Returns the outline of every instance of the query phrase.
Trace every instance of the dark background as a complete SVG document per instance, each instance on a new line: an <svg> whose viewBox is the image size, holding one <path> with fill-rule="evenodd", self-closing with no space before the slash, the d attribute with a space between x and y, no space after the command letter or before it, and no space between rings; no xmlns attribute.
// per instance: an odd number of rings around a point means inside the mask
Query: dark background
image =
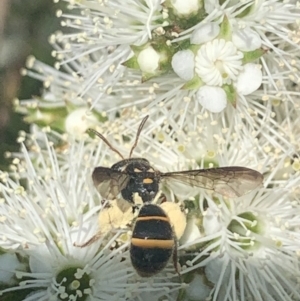
<svg viewBox="0 0 300 301"><path fill-rule="evenodd" d="M42 90L42 86L41 82L20 75L20 70L25 64L26 59L28 55L33 55L38 59L50 65L54 65L54 60L51 56L51 47L48 42L49 35L59 29L59 24L60 20L56 18L55 11L63 6L60 4L54 4L53 1L45 0L0 0L0 170L7 170L9 162L4 156L6 151L18 151L19 146L16 142L19 130L24 130L28 131L28 125L24 123L21 115L13 112L13 99L17 98L22 99L30 98L34 95L40 95Z"/></svg>

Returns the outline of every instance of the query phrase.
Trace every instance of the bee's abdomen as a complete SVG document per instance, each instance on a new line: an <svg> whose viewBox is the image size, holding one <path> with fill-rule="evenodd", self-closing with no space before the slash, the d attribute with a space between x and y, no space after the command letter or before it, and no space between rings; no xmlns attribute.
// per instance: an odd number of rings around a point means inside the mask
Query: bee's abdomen
<svg viewBox="0 0 300 301"><path fill-rule="evenodd" d="M146 204L141 209L136 221L132 236L131 243L130 253L132 264L139 274L144 277L148 277L161 271L167 264L172 254L174 246L174 242L173 231L169 219L163 210L159 206L151 204Z"/></svg>

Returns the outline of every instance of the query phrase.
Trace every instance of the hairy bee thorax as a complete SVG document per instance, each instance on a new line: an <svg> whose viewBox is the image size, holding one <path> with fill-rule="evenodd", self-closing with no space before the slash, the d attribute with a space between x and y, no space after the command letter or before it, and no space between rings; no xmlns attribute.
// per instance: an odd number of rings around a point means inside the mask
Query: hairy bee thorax
<svg viewBox="0 0 300 301"><path fill-rule="evenodd" d="M143 158L131 158L129 159L125 159L115 164L110 168L117 171L126 172L129 177L126 187L121 190L121 194L124 199L134 204L133 194L137 192L142 199L144 203L152 201L158 192L160 179L159 173L153 169L149 163L149 161Z"/></svg>

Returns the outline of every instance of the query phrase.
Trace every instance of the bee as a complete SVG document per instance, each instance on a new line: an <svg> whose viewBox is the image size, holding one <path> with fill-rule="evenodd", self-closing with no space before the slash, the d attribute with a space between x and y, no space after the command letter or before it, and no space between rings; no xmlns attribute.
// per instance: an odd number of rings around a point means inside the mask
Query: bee
<svg viewBox="0 0 300 301"><path fill-rule="evenodd" d="M93 181L101 196L111 200L116 199L119 193L127 204L131 204L132 208L141 206L134 223L130 249L131 262L138 274L143 277L150 277L162 271L172 256L175 269L179 275L177 265L177 241L183 234L186 224L186 218L182 209L176 204L172 202L166 202L160 205L155 204L159 196L160 183L171 181L182 183L190 186L208 189L227 197L238 197L248 193L262 184L263 176L257 171L244 167L233 166L216 168L191 170L164 173L152 167L146 158L131 158L133 151L137 145L140 134L148 118L146 115L139 126L134 143L130 151L129 158L125 159L120 152L113 147L103 135L94 130L89 130L105 142L111 149L123 159L109 168L100 166L95 168L92 174ZM123 213L116 206L108 209L114 211L102 211L103 216L108 214L108 220L122 220ZM94 237L79 247L87 246L103 235L100 230ZM99 223L103 219L99 214Z"/></svg>
<svg viewBox="0 0 300 301"><path fill-rule="evenodd" d="M111 232L114 228L118 228L125 224L129 225L134 220L134 224L130 244L130 257L132 265L138 274L142 277L150 277L162 271L168 263L171 257L173 257L173 264L176 271L180 276L177 258L177 241L183 235L186 225L186 216L182 207L177 203L170 202L166 201L158 206L156 203L162 193L159 191L152 203L144 203L136 192L133 197L136 204L141 207L136 218L131 210L129 210L130 205L128 202L120 200L113 200L110 205L99 212L99 223L100 229L95 235L82 245L74 243L74 245L81 248L88 246L107 234Z"/></svg>
<svg viewBox="0 0 300 301"><path fill-rule="evenodd" d="M133 194L138 193L144 203L148 203L152 201L158 193L161 182L167 184L172 181L185 184L192 187L197 187L212 190L226 197L240 197L250 192L262 184L263 180L263 175L257 171L245 167L233 166L204 169L189 170L164 173L152 167L147 159L143 158L131 158L133 151L137 145L140 134L149 116L147 115L140 123L135 139L135 141L130 151L129 158L125 159L120 152L113 147L103 135L94 130L89 130L96 135L106 143L112 151L116 152L122 159L122 160L114 164L109 168L100 166L95 168L92 174L94 184L102 196L107 199L114 199L121 193L122 198L134 206Z"/></svg>

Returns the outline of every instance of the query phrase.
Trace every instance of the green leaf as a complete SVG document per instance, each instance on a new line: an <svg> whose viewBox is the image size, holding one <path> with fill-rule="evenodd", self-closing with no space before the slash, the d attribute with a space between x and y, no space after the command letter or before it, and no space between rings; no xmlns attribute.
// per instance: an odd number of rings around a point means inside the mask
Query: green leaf
<svg viewBox="0 0 300 301"><path fill-rule="evenodd" d="M139 65L137 61L137 57L135 55L126 61L122 63L122 65L128 68L134 69L138 69L138 70L140 69Z"/></svg>
<svg viewBox="0 0 300 301"><path fill-rule="evenodd" d="M267 50L260 48L253 51L246 52L242 53L244 54L243 60L242 58L243 65L253 62L263 56L268 50Z"/></svg>
<svg viewBox="0 0 300 301"><path fill-rule="evenodd" d="M194 90L198 89L202 86L203 86L204 83L203 82L198 76L194 76L194 78L189 81L186 82L182 88L182 89L187 90Z"/></svg>
<svg viewBox="0 0 300 301"><path fill-rule="evenodd" d="M226 94L227 98L227 99L231 104L234 108L236 108L237 98L237 94L235 88L234 89L233 85L223 85L222 87Z"/></svg>
<svg viewBox="0 0 300 301"><path fill-rule="evenodd" d="M142 83L145 82L158 75L159 74L147 73L143 73L142 76L142 80L141 78Z"/></svg>
<svg viewBox="0 0 300 301"><path fill-rule="evenodd" d="M219 38L225 39L226 41L231 40L232 33L231 28L230 22L229 21L226 15L225 14L223 21L220 26L220 29Z"/></svg>
<svg viewBox="0 0 300 301"><path fill-rule="evenodd" d="M24 121L28 123L34 123L41 127L50 126L54 129L58 130L59 132L63 132L64 130L64 123L65 119L68 114L66 107L49 108L39 107L38 107L33 109L29 108L28 111L28 115L24 117Z"/></svg>

